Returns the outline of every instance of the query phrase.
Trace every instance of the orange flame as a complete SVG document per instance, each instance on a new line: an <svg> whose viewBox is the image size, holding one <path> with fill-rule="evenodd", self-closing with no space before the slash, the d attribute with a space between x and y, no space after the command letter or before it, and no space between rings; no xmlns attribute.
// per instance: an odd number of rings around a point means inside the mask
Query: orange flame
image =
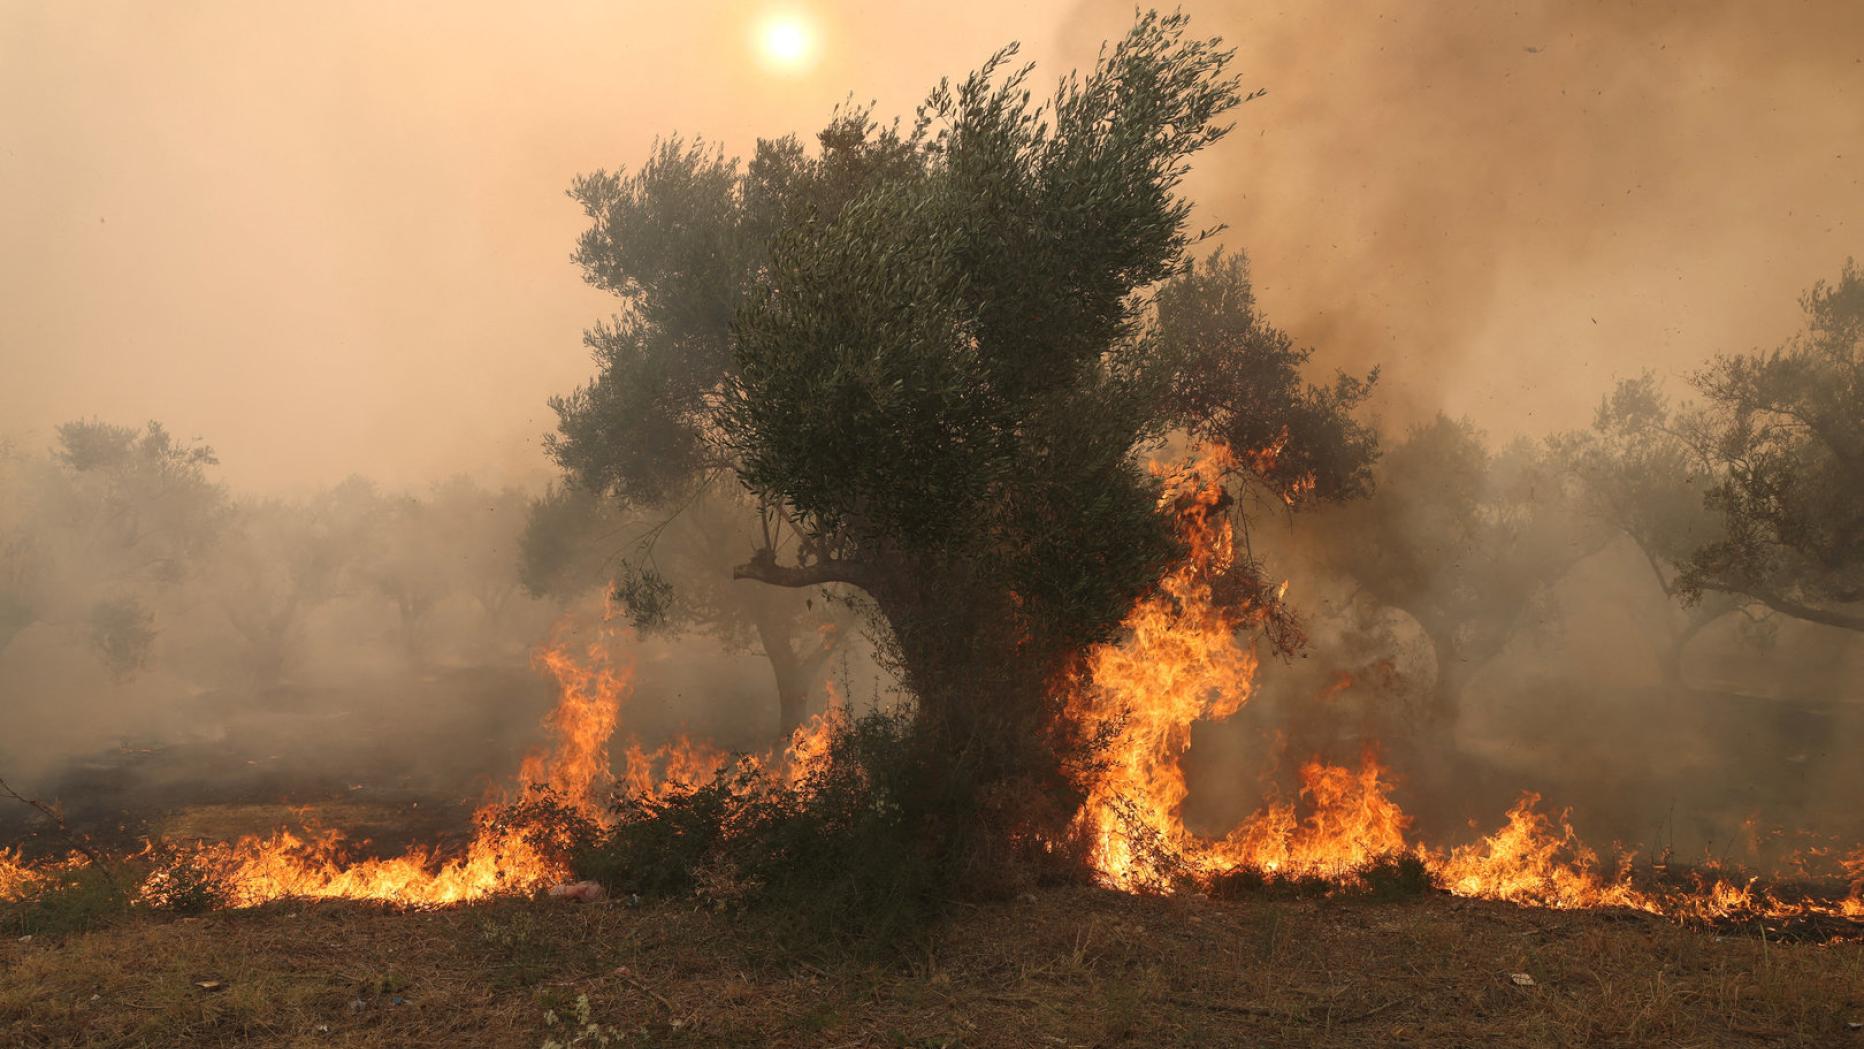
<svg viewBox="0 0 1864 1049"><path fill-rule="evenodd" d="M1139 601L1126 619L1124 641L1096 648L1088 657L1085 680L1073 683L1065 704L1066 714L1091 737L1108 739L1105 770L1089 786L1077 823L1089 842L1090 860L1107 885L1121 889L1160 888L1171 878L1169 858L1194 850L1197 844L1182 825L1181 807L1188 793L1181 765L1195 721L1231 716L1248 700L1258 659L1239 639L1237 615L1212 599L1212 583L1234 563L1233 531L1223 508L1222 478L1236 463L1226 447L1212 446L1185 470L1168 478L1161 506L1177 505L1190 555L1161 581L1157 592ZM1163 477L1168 472L1155 462L1153 472Z"/></svg>
<svg viewBox="0 0 1864 1049"><path fill-rule="evenodd" d="M312 831L302 835L285 830L225 843L200 843L183 855L185 867L224 888L234 906L249 906L285 897L387 900L414 906L450 904L497 894L528 891L565 876L560 863L546 856L534 828L510 824L500 818L504 803L517 799L506 795L490 801L474 815L475 835L462 854L447 857L428 847L415 847L399 857L350 860L347 840L340 831ZM517 794L535 788L549 791L551 798L589 818L601 819L604 791L614 780L607 761L607 745L617 726L620 703L628 692L633 670L614 667L604 646L591 643L581 664L562 646L545 647L536 662L557 679L559 700L545 722L555 738L551 749L525 758L519 773ZM160 867L142 884L141 898L159 900L174 892L181 874L173 867Z"/></svg>
<svg viewBox="0 0 1864 1049"><path fill-rule="evenodd" d="M1845 901L1788 900L1718 877L1675 889L1639 889L1631 881L1631 856L1602 871L1597 854L1578 840L1564 812L1554 819L1538 811L1538 795L1524 794L1500 830L1476 843L1444 851L1406 844L1409 819L1390 798L1383 768L1369 752L1357 771L1313 760L1303 766L1301 792L1296 802L1273 802L1215 842L1188 831L1180 814L1188 792L1182 766L1196 721L1228 718L1249 699L1257 666L1256 654L1238 636L1246 621L1214 603L1212 583L1233 566L1235 548L1221 483L1237 459L1221 446L1205 448L1189 467L1168 477L1161 507L1175 507L1189 550L1186 560L1163 579L1156 593L1138 601L1124 623L1124 639L1091 652L1083 678L1069 683L1064 712L1091 737L1107 741L1104 761L1091 778L1076 822L1103 883L1127 891L1166 891L1242 867L1282 877L1320 877L1344 883L1375 861L1407 853L1420 859L1437 884L1455 894L1557 908L1617 906L1694 919L1833 914L1864 918L1864 849L1845 862L1852 889ZM1352 676L1341 673L1322 698L1351 685ZM1279 446L1245 457L1259 467Z"/></svg>
<svg viewBox="0 0 1864 1049"><path fill-rule="evenodd" d="M45 877L40 871L26 864L16 850L0 848L0 900L15 900L26 895Z"/></svg>

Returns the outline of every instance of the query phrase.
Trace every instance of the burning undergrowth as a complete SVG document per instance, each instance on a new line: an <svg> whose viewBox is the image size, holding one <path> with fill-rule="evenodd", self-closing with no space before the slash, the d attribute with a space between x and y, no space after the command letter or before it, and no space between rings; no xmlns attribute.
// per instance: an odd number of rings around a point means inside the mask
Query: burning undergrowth
<svg viewBox="0 0 1864 1049"><path fill-rule="evenodd" d="M940 755L923 753L907 713L852 715L836 703L769 754L735 755L685 737L650 750L627 736L622 713L634 686L626 638L608 633L592 642L546 646L535 661L558 687L548 745L524 760L513 782L476 809L467 839L377 857L336 829L298 828L224 841L151 841L102 879L135 905L181 912L253 906L284 898L372 900L417 909L530 893L579 882L591 887L576 894L677 898L723 909L771 902L829 934L860 928L870 935L908 926L935 912L959 881L941 842L941 809L925 782ZM1293 796L1275 798L1221 836L1197 835L1182 820L1188 789L1183 768L1194 724L1231 717L1249 701L1259 660L1251 639L1270 605L1226 592L1237 555L1223 486L1234 460L1219 448L1165 478L1165 505L1177 512L1190 554L1129 615L1121 641L1092 651L1062 704L1065 715L1101 748L1085 774L1072 843L1053 843L1057 855L1079 847L1093 878L1111 889L1142 893L1393 896L1433 891L1547 908L1623 908L1684 921L1803 929L1810 935L1857 935L1864 930L1864 850L1829 855L1834 890L1770 888L1733 870L1603 857L1580 841L1565 815L1524 794L1497 830L1463 845L1441 846L1411 840L1411 819L1393 797L1393 775L1371 749L1353 767L1311 759ZM83 856L32 862L0 850L0 901L42 901L98 881Z"/></svg>
<svg viewBox="0 0 1864 1049"><path fill-rule="evenodd" d="M1077 819L1099 881L1125 891L1276 891L1300 894L1403 891L1428 885L1454 894L1553 908L1618 907L1703 922L1796 921L1853 935L1864 929L1864 846L1842 863L1849 894L1788 893L1762 887L1754 877L1711 865L1691 870L1655 862L1641 878L1633 855L1622 851L1609 863L1578 839L1565 813L1544 812L1537 794L1523 794L1500 829L1469 844L1443 848L1407 840L1411 819L1393 799L1391 774L1369 749L1356 769L1312 759L1301 768L1298 796L1272 801L1219 838L1200 836L1187 829L1181 813L1189 793L1183 767L1194 723L1229 718L1250 700L1258 660L1246 618L1272 612L1225 602L1220 590L1238 558L1222 485L1235 463L1229 451L1216 447L1168 477L1164 505L1176 506L1190 555L1128 616L1123 640L1091 652L1086 674L1071 686L1069 714L1107 742L1107 754L1086 786L1087 800Z"/></svg>

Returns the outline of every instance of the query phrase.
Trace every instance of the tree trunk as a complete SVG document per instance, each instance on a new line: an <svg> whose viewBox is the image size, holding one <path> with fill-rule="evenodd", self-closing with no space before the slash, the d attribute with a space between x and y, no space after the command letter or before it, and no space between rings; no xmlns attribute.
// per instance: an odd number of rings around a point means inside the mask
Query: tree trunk
<svg viewBox="0 0 1864 1049"><path fill-rule="evenodd" d="M1060 667L1045 640L1022 637L1012 596L995 580L976 579L950 565L828 563L788 569L763 556L737 569L737 576L793 588L840 581L858 586L873 600L892 637L885 652L916 701L909 751L911 792L898 800L932 833L955 878L971 892L994 894L1007 890L1020 857L1042 860L1034 843L1062 841L1081 799L1063 756L1072 742L1058 723L1049 684Z"/></svg>
<svg viewBox="0 0 1864 1049"><path fill-rule="evenodd" d="M757 604L753 618L760 642L772 670L778 698L777 738L779 742L789 739L802 724L806 713L808 694L808 684L799 659L792 647L789 625L770 602L756 599Z"/></svg>

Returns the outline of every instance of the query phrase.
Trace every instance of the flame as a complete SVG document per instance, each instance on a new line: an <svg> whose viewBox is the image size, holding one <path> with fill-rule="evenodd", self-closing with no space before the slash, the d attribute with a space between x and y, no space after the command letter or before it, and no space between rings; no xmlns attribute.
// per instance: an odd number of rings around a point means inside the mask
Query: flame
<svg viewBox="0 0 1864 1049"><path fill-rule="evenodd" d="M782 782L787 787L795 787L827 766L830 755L830 745L837 732L847 725L848 717L847 708L833 679L826 681L828 702L823 712L813 717L797 728L786 743L782 758Z"/></svg>
<svg viewBox="0 0 1864 1049"><path fill-rule="evenodd" d="M16 850L0 848L0 900L11 900L18 899L28 894L45 876L42 872L26 864Z"/></svg>
<svg viewBox="0 0 1864 1049"><path fill-rule="evenodd" d="M1564 812L1556 821L1537 811L1540 796L1529 791L1509 810L1506 826L1477 843L1452 849L1449 854L1433 857L1432 872L1451 893L1559 908L1591 906L1626 906L1650 910L1641 894L1635 893L1621 880L1606 879L1597 874L1598 855L1579 842Z"/></svg>
<svg viewBox="0 0 1864 1049"><path fill-rule="evenodd" d="M1107 748L1088 780L1075 828L1085 836L1090 861L1104 885L1128 891L1173 891L1240 868L1285 878L1320 878L1347 884L1374 862L1403 855L1416 856L1436 884L1450 893L1551 908L1624 907L1679 918L1706 920L1822 914L1864 918L1864 848L1844 862L1852 887L1845 900L1782 899L1747 882L1699 874L1690 886L1643 889L1633 883L1632 855L1623 855L1608 869L1576 835L1564 811L1553 817L1539 811L1540 796L1527 792L1508 813L1505 825L1478 842L1444 850L1406 842L1410 820L1391 797L1385 769L1369 751L1357 770L1312 760L1301 768L1302 785L1295 801L1273 801L1216 841L1187 830L1181 814L1188 791L1182 766L1196 721L1229 718L1249 700L1258 662L1240 636L1257 610L1228 611L1215 601L1213 584L1233 567L1236 553L1222 482L1238 461L1226 448L1212 445L1181 470L1152 467L1166 482L1160 506L1175 511L1189 554L1127 616L1121 641L1092 650L1082 676L1068 683L1063 706L1068 719ZM1280 444L1242 457L1254 468L1271 465ZM1352 684L1352 676L1341 672L1319 697L1323 701Z"/></svg>
<svg viewBox="0 0 1864 1049"><path fill-rule="evenodd" d="M1388 797L1389 786L1381 778L1385 771L1372 754L1367 752L1358 771L1311 760L1300 770L1303 783L1300 793L1310 811L1302 818L1295 803L1273 803L1248 819L1208 851L1200 864L1209 874L1236 868L1249 868L1288 877L1346 879L1373 862L1405 851L1404 833L1411 820Z"/></svg>
<svg viewBox="0 0 1864 1049"><path fill-rule="evenodd" d="M473 836L463 848L450 851L422 845L388 858L355 858L351 841L337 829L278 830L229 842L147 843L137 858L154 864L136 893L141 902L160 903L203 883L218 887L226 906L245 907L285 898L377 900L418 907L443 905L530 891L564 880L570 873L553 848L552 830L512 803L540 797L598 824L609 822L608 798L617 790L651 801L716 781L733 759L711 744L683 737L650 750L630 741L617 774L609 760L610 745L620 726L620 708L632 688L633 666L612 657L607 645L597 642L576 651L564 643L541 647L534 662L558 684L558 700L545 720L552 744L522 761L515 783L490 797L473 815ZM740 759L757 769L774 765L779 783L792 786L826 766L834 733L847 720L846 708L831 682L829 708L797 729L778 754ZM34 865L12 850L0 850L0 900L20 899L35 892L61 872L81 864L82 857ZM753 789L746 781L732 780L732 789Z"/></svg>
<svg viewBox="0 0 1864 1049"><path fill-rule="evenodd" d="M588 644L583 662L576 661L564 645L542 647L533 662L549 673L559 685L559 700L544 722L557 740L552 750L527 756L520 766L519 784L546 789L583 814L598 818L604 792L614 781L606 751L617 726L621 701L632 686L632 666L615 669L603 644Z"/></svg>
<svg viewBox="0 0 1864 1049"><path fill-rule="evenodd" d="M384 900L412 906L433 906L534 889L563 878L568 872L547 854L538 828L505 820L505 806L530 792L543 791L556 802L591 819L603 819L605 791L614 781L606 751L618 723L620 705L631 687L632 667L616 667L604 644L590 643L580 662L564 644L541 648L535 662L558 683L558 702L545 721L554 739L549 749L524 758L515 789L492 798L474 814L474 836L461 854L444 856L433 847L419 846L392 858L352 860L347 837L339 830L280 831L221 843L202 842L179 854L182 864L159 866L143 884L139 895L145 900L160 900L175 892L185 877L204 877L224 890L232 906L250 906L285 897Z"/></svg>
<svg viewBox="0 0 1864 1049"><path fill-rule="evenodd" d="M620 706L632 688L632 666L617 666L604 644L592 643L578 656L566 645L541 648L534 662L556 680L559 700L545 720L554 740L548 749L523 759L515 787L488 801L474 816L475 833L463 852L448 856L431 847L417 847L393 858L350 860L347 838L340 831L277 832L226 843L200 843L185 854L185 868L227 889L231 906L250 906L285 897L383 900L409 906L436 906L534 890L568 878L569 870L548 850L548 829L510 820L508 805L525 797L541 795L593 821L607 822L606 798L616 789L650 800L715 781L731 758L708 743L683 737L649 751L630 742L618 775L609 764L609 747L619 725ZM836 704L797 730L780 759L787 782L794 782L827 760L828 742L841 710ZM176 889L177 867L158 867L141 888L144 900L159 900Z"/></svg>
<svg viewBox="0 0 1864 1049"><path fill-rule="evenodd" d="M1065 703L1065 714L1091 738L1106 739L1104 771L1091 782L1076 824L1089 843L1089 859L1107 885L1122 889L1159 888L1171 879L1173 860L1198 846L1182 824L1181 809L1188 792L1181 765L1195 721L1229 717L1249 699L1257 662L1256 653L1239 639L1240 617L1213 599L1212 584L1234 564L1233 530L1226 513L1222 478L1237 462L1224 446L1211 446L1186 468L1175 473L1154 462L1152 471L1167 480L1160 506L1177 508L1188 550L1186 560L1163 579L1155 593L1141 599L1126 618L1123 642L1096 647L1088 656L1084 679L1073 683Z"/></svg>
<svg viewBox="0 0 1864 1049"><path fill-rule="evenodd" d="M1864 920L1864 846L1860 846L1853 854L1843 861L1844 868L1851 879L1850 894L1840 903L1840 912L1848 917Z"/></svg>

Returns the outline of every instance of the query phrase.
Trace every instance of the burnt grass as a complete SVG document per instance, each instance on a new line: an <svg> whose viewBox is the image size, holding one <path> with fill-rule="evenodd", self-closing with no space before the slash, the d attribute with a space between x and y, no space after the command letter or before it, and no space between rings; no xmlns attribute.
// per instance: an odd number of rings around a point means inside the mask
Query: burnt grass
<svg viewBox="0 0 1864 1049"><path fill-rule="evenodd" d="M1695 929L1628 912L1552 912L1428 893L1395 899L1240 895L1227 899L1137 897L1085 888L1054 888L1002 903L961 906L946 920L881 955L797 939L754 917L717 914L687 905L516 899L425 912L349 903L291 903L184 918L139 913L89 930L0 941L0 1043L9 1046L536 1046L570 1037L545 1016L574 1017L579 997L616 1046L976 1047L997 1046L1864 1046L1864 942L1781 942L1763 931Z"/></svg>

